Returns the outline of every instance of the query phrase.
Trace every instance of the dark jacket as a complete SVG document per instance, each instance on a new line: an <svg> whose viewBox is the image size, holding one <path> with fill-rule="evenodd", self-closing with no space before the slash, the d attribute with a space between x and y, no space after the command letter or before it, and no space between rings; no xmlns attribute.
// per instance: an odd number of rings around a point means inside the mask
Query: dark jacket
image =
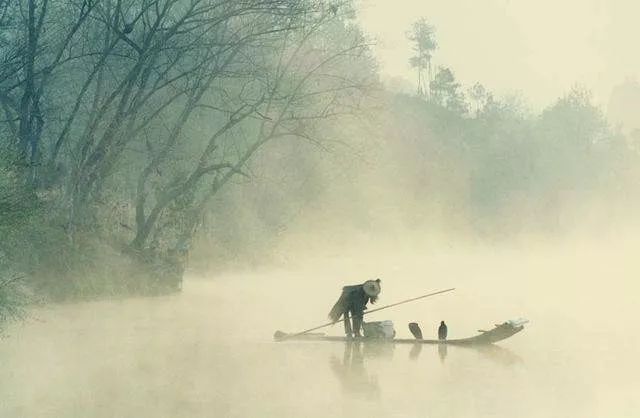
<svg viewBox="0 0 640 418"><path fill-rule="evenodd" d="M350 313L355 317L362 317L363 313L366 308L366 304L370 301L374 303L376 298L370 297L366 294L362 285L352 285L343 287L342 294L329 313L329 318L333 321L337 321L343 314Z"/></svg>

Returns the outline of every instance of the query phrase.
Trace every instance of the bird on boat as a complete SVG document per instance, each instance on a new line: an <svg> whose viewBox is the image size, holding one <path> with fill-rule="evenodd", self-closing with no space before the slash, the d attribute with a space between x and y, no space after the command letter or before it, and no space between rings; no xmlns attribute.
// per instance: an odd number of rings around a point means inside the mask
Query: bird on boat
<svg viewBox="0 0 640 418"><path fill-rule="evenodd" d="M444 321L441 321L440 325L438 329L438 339L443 341L447 339L448 328Z"/></svg>

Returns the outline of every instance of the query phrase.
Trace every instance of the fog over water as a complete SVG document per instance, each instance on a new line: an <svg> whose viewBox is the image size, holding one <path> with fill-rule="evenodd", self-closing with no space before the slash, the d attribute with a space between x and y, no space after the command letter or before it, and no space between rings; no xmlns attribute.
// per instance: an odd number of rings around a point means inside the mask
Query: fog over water
<svg viewBox="0 0 640 418"><path fill-rule="evenodd" d="M448 250L414 255L402 249L349 256L298 260L297 267L230 274L224 277L189 276L182 294L159 298L79 303L37 309L26 323L12 326L0 343L2 400L0 410L1 417L347 417L411 417L418 416L441 417L579 417L632 416L640 405L635 392L639 344L636 300L638 261L628 246L603 242L592 245L567 245L555 248ZM408 338L407 322L419 321L426 336L433 336L439 320L447 320L450 338L464 337L508 319L522 316L531 320L523 332L490 348L448 347L445 353L435 346L345 344L321 342L272 342L274 330L296 331L321 323L343 284L380 276L384 282L380 305L453 285L455 292L372 314L370 320L393 319L399 336ZM336 325L327 331L338 336L342 328Z"/></svg>
<svg viewBox="0 0 640 418"><path fill-rule="evenodd" d="M0 418L450 418L619 418L638 416L640 237L640 54L636 54L640 2L592 0L489 0L429 1L407 0L0 0ZM457 290L369 315L367 321L393 320L399 338L411 338L407 323L419 322L425 338L436 338L439 321L447 321L449 339L470 337L511 319L528 318L525 330L495 345L480 347L386 343L273 340L275 330L295 333L324 323L343 286L380 278L383 292L374 308L448 288ZM341 323L323 330L329 335L344 335Z"/></svg>

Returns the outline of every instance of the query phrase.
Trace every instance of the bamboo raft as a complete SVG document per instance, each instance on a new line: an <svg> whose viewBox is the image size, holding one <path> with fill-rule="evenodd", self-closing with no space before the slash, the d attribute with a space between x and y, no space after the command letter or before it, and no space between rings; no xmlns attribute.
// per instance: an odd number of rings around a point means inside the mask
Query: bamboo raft
<svg viewBox="0 0 640 418"><path fill-rule="evenodd" d="M323 333L309 333L289 334L279 331L274 334L274 340L278 342L287 341L311 341L334 342L359 342L385 344L438 344L467 346L478 345L489 345L506 339L522 331L525 325L529 321L522 319L510 320L500 324L496 324L494 328L488 331L479 330L479 334L468 338L444 340L430 339L421 339L395 338L391 339L379 338L369 338L365 337L356 339L350 338L343 336L328 336Z"/></svg>

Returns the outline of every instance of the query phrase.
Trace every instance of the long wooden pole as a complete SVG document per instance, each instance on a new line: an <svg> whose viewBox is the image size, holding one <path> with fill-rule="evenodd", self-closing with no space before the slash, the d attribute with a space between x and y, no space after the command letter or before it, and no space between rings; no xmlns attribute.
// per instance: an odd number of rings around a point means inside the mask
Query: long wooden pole
<svg viewBox="0 0 640 418"><path fill-rule="evenodd" d="M408 299L391 304L378 308L366 311L362 314L364 315L383 310L392 307L422 299L455 290L455 288L450 288L448 289L442 290L430 293L420 296ZM306 330L291 334L284 333L280 331L276 331L274 336L277 340L281 340L301 335L342 322L346 320L350 320L352 318L349 316L337 321L330 322L325 324L314 327Z"/></svg>

